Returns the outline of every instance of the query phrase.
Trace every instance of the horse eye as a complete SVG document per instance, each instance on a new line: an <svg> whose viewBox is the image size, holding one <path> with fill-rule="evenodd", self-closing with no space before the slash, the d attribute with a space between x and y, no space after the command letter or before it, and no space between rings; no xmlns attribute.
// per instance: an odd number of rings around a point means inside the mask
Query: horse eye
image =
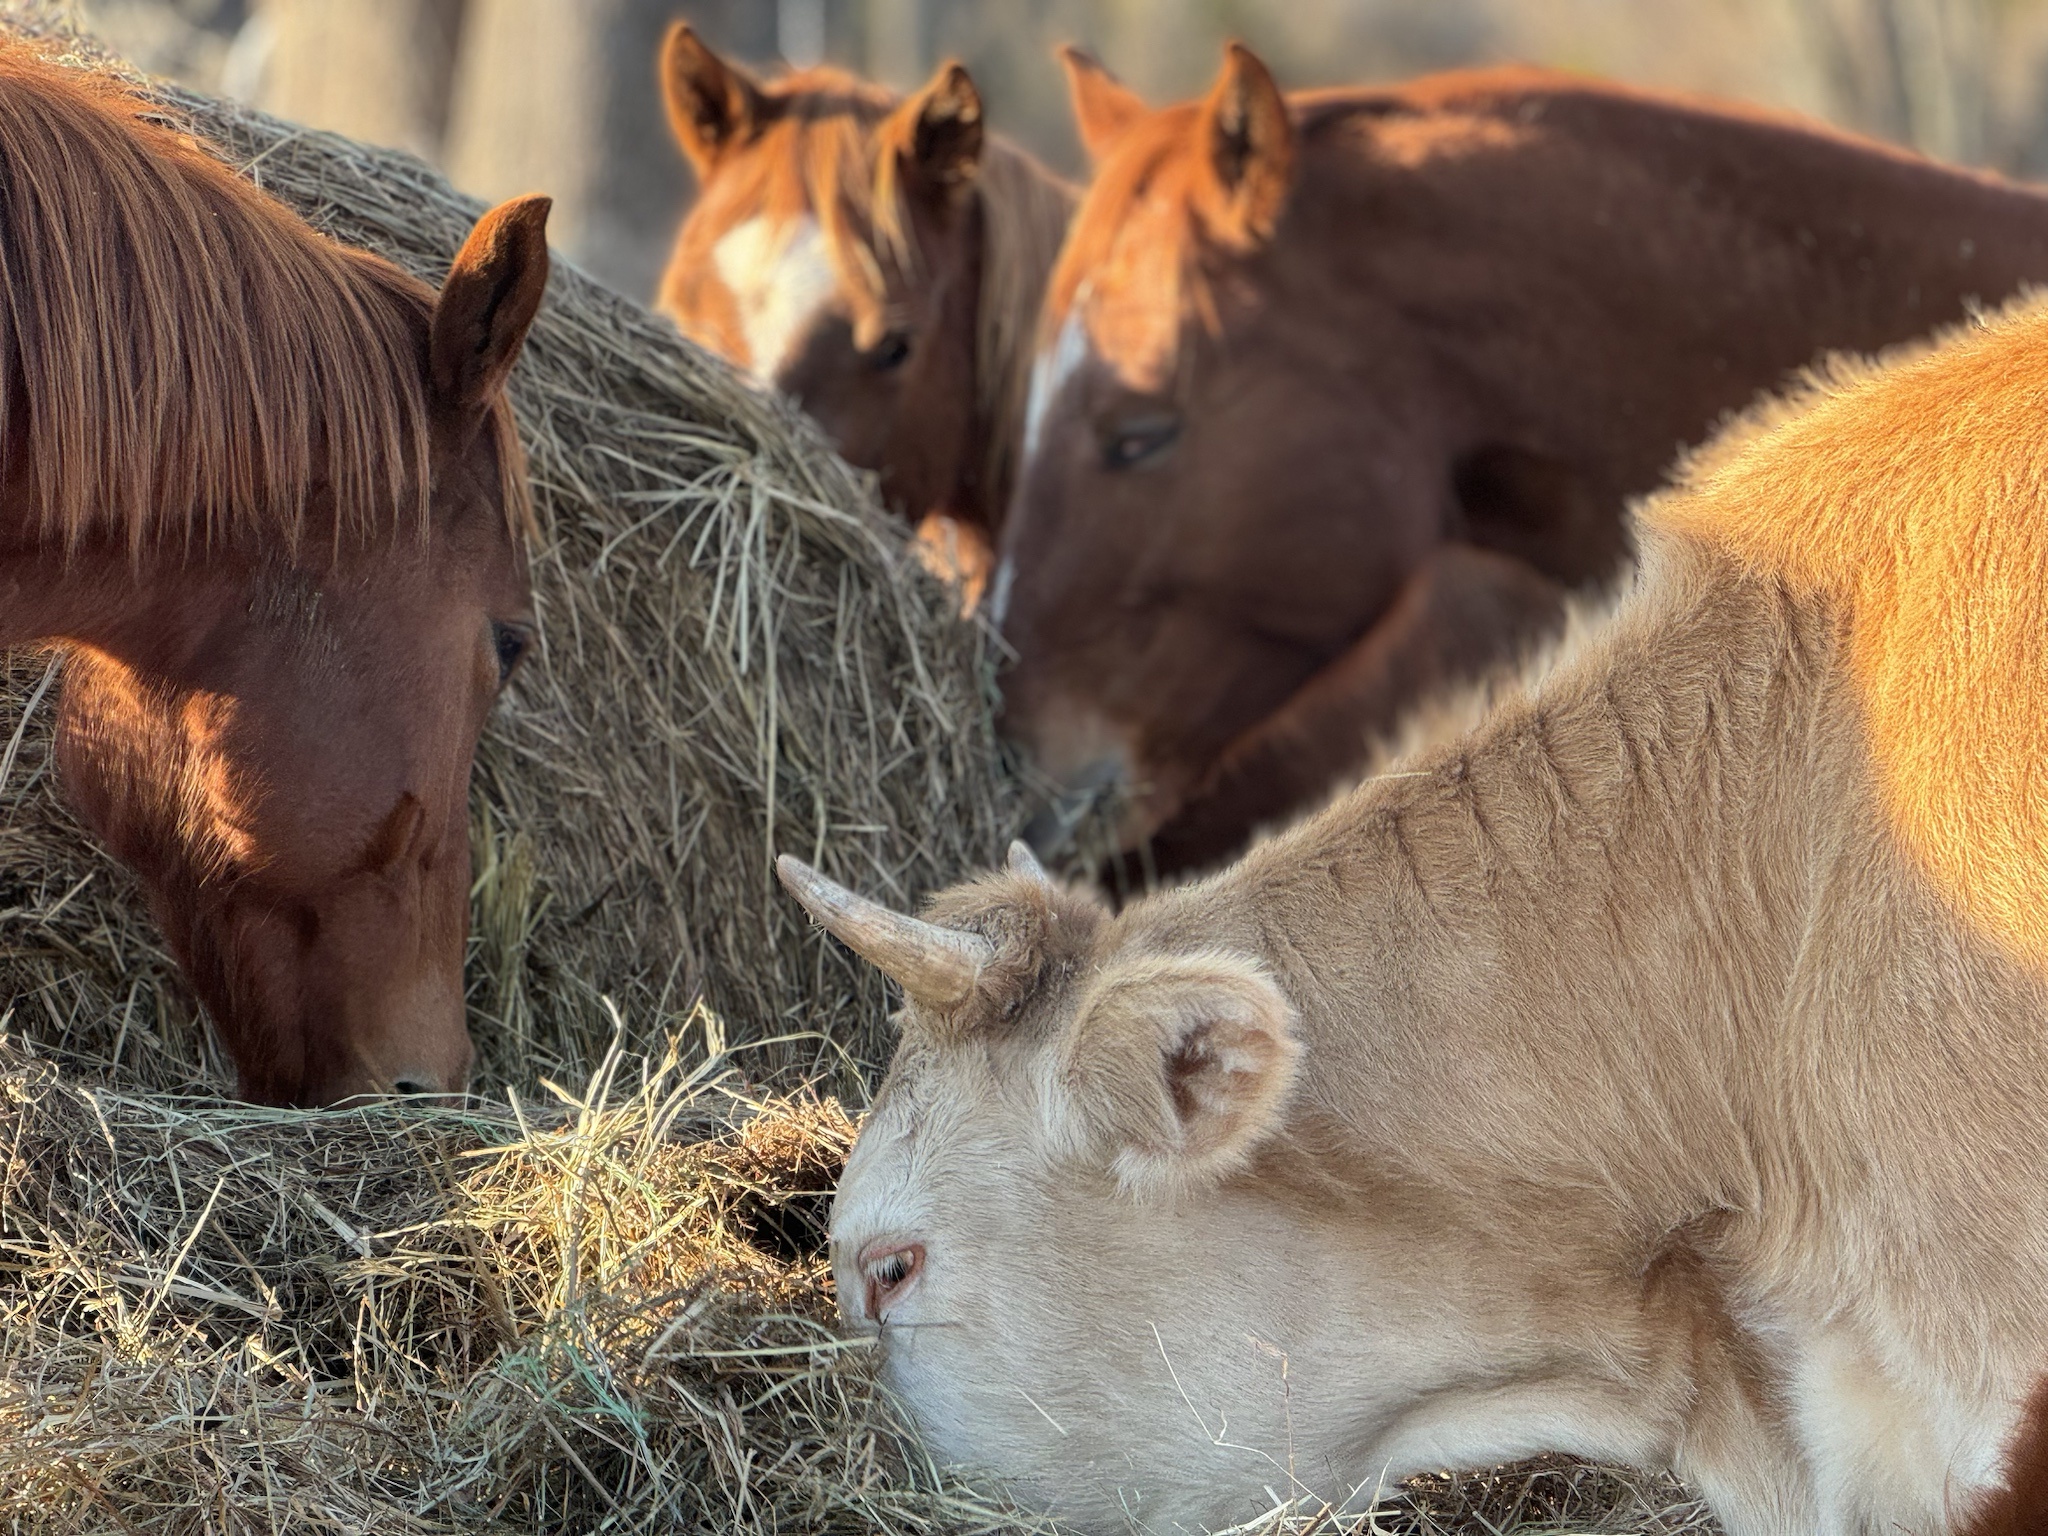
<svg viewBox="0 0 2048 1536"><path fill-rule="evenodd" d="M912 348L911 339L906 332L894 331L885 335L868 354L869 365L876 371L885 372L897 368L907 360Z"/></svg>
<svg viewBox="0 0 2048 1536"><path fill-rule="evenodd" d="M1104 466L1113 470L1136 468L1161 456L1174 444L1180 434L1180 421L1172 417L1159 417L1124 423L1107 435L1103 445Z"/></svg>
<svg viewBox="0 0 2048 1536"><path fill-rule="evenodd" d="M499 667L501 688L508 682L524 657L531 641L531 634L527 626L494 620L492 627L494 647Z"/></svg>

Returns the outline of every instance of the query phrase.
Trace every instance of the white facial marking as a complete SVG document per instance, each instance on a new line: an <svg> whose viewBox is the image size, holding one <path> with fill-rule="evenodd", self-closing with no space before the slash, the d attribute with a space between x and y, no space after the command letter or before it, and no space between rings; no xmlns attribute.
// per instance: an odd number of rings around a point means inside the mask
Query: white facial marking
<svg viewBox="0 0 2048 1536"><path fill-rule="evenodd" d="M1038 453L1044 418L1064 387L1089 356L1091 348L1080 313L1080 302L1075 302L1050 347L1043 349L1034 361L1029 390L1023 455L1027 463Z"/></svg>
<svg viewBox="0 0 2048 1536"><path fill-rule="evenodd" d="M1006 618L1015 577L1014 564L1006 555L998 565L990 587L988 602L989 618L999 633Z"/></svg>
<svg viewBox="0 0 2048 1536"><path fill-rule="evenodd" d="M732 228L713 247L713 262L720 278L735 297L747 349L749 371L758 382L771 383L787 359L788 352L809 327L819 310L831 299L838 286L825 239L815 218L805 215L791 224L779 227L758 216Z"/></svg>

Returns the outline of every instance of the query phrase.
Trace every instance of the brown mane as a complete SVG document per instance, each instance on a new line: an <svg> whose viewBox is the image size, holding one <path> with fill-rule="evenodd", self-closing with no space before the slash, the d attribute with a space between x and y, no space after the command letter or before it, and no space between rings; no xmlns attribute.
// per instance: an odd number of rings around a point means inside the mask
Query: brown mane
<svg viewBox="0 0 2048 1536"><path fill-rule="evenodd" d="M1073 307L1083 278L1118 258L1133 259L1138 253L1119 250L1130 211L1144 199L1154 199L1153 210L1173 223L1167 240L1156 241L1159 225L1146 230L1171 263L1152 275L1159 312L1170 312L1175 324L1201 306L1189 284L1199 276L1185 264L1195 242L1190 238L1196 218L1192 183L1197 157L1188 152L1202 104L1188 101L1154 112L1133 125L1110 158L1100 164L1077 212L1046 291L1041 317L1040 344L1047 346Z"/></svg>
<svg viewBox="0 0 2048 1536"><path fill-rule="evenodd" d="M1158 269L1146 275L1151 299L1143 319L1155 352L1182 323L1206 320L1212 311L1200 260L1203 234L1199 181L1203 156L1198 128L1205 103L1198 98L1153 111L1133 123L1095 173L1047 286L1036 345L1049 348L1072 308L1082 281L1113 261L1154 263ZM1345 87L1290 93L1286 100L1302 145L1370 128L1375 153L1405 164L1512 143L1519 130L1502 116L1504 100L1548 114L1577 100L1600 104L1634 104L1653 112L1696 111L1717 120L1739 119L1854 145L1867 154L1887 150L1814 119L1766 107L1668 91L1648 92L1617 82L1534 66L1504 65L1447 71L1392 86ZM1150 218L1139 238L1131 238L1134 210L1143 204ZM1920 161L1911 151L1892 150L1903 163Z"/></svg>
<svg viewBox="0 0 2048 1536"><path fill-rule="evenodd" d="M879 310L885 300L884 261L913 276L918 263L896 174L910 125L890 116L900 103L890 92L838 69L820 67L788 75L762 86L764 121L747 155L735 156L708 194L735 215L705 220L695 267L705 269L710 245L742 217L759 216L785 229L807 213L816 219L838 279L856 303ZM1005 485L1016 454L1036 330L1016 317L1033 314L1064 237L1070 207L1069 196L1021 151L997 136L987 140L975 186L985 221L976 339L976 399L986 419L997 424L983 469L988 485Z"/></svg>
<svg viewBox="0 0 2048 1536"><path fill-rule="evenodd" d="M29 493L42 538L71 548L101 538L142 550L241 539L295 544L313 492L329 487L339 516L358 529L425 515L429 485L424 343L433 292L392 265L324 238L163 119L163 110L108 76L50 65L25 44L0 45L0 418L19 424L26 462L7 467ZM500 405L495 422L508 518L526 517L509 410Z"/></svg>

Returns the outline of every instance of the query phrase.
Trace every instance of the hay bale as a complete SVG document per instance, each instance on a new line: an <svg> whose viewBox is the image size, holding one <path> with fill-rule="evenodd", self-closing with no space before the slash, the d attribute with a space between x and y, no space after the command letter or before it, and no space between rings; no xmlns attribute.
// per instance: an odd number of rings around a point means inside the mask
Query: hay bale
<svg viewBox="0 0 2048 1536"><path fill-rule="evenodd" d="M792 849L902 907L998 856L1018 817L994 744L991 643L908 558L901 528L795 410L755 391L661 320L560 264L511 387L531 462L541 534L533 569L542 643L484 733L473 797L478 878L469 997L483 1085L587 1076L622 1016L634 1039L658 1042L703 996L742 1043L798 1035L752 1058L761 1071L873 1069L886 1059L884 990L875 976L814 936L772 879L771 855ZM50 673L46 659L14 657L1 675L0 736L13 735L0 761L0 994L12 1002L12 1027L131 1082L173 1088L221 1076L126 874L90 844L55 794L49 757ZM436 282L480 208L414 158L289 125L243 108L159 86L167 110L318 227ZM17 3L17 24L49 25Z"/></svg>

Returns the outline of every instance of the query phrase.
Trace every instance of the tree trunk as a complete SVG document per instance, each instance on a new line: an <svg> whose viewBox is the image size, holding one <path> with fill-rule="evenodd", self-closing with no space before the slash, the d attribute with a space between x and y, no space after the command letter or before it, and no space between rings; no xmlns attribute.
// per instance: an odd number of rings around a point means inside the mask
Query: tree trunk
<svg viewBox="0 0 2048 1536"><path fill-rule="evenodd" d="M455 85L445 164L457 186L490 199L543 190L557 199L549 234L555 246L602 281L644 303L651 297L689 192L689 175L670 134L656 78L656 54L665 28L682 7L665 0L470 0Z"/></svg>
<svg viewBox="0 0 2048 1536"><path fill-rule="evenodd" d="M264 54L254 87L255 104L282 117L378 144L407 149L432 161L440 157L462 7L461 0L353 0L345 7L328 0L266 0L252 24L264 30Z"/></svg>

